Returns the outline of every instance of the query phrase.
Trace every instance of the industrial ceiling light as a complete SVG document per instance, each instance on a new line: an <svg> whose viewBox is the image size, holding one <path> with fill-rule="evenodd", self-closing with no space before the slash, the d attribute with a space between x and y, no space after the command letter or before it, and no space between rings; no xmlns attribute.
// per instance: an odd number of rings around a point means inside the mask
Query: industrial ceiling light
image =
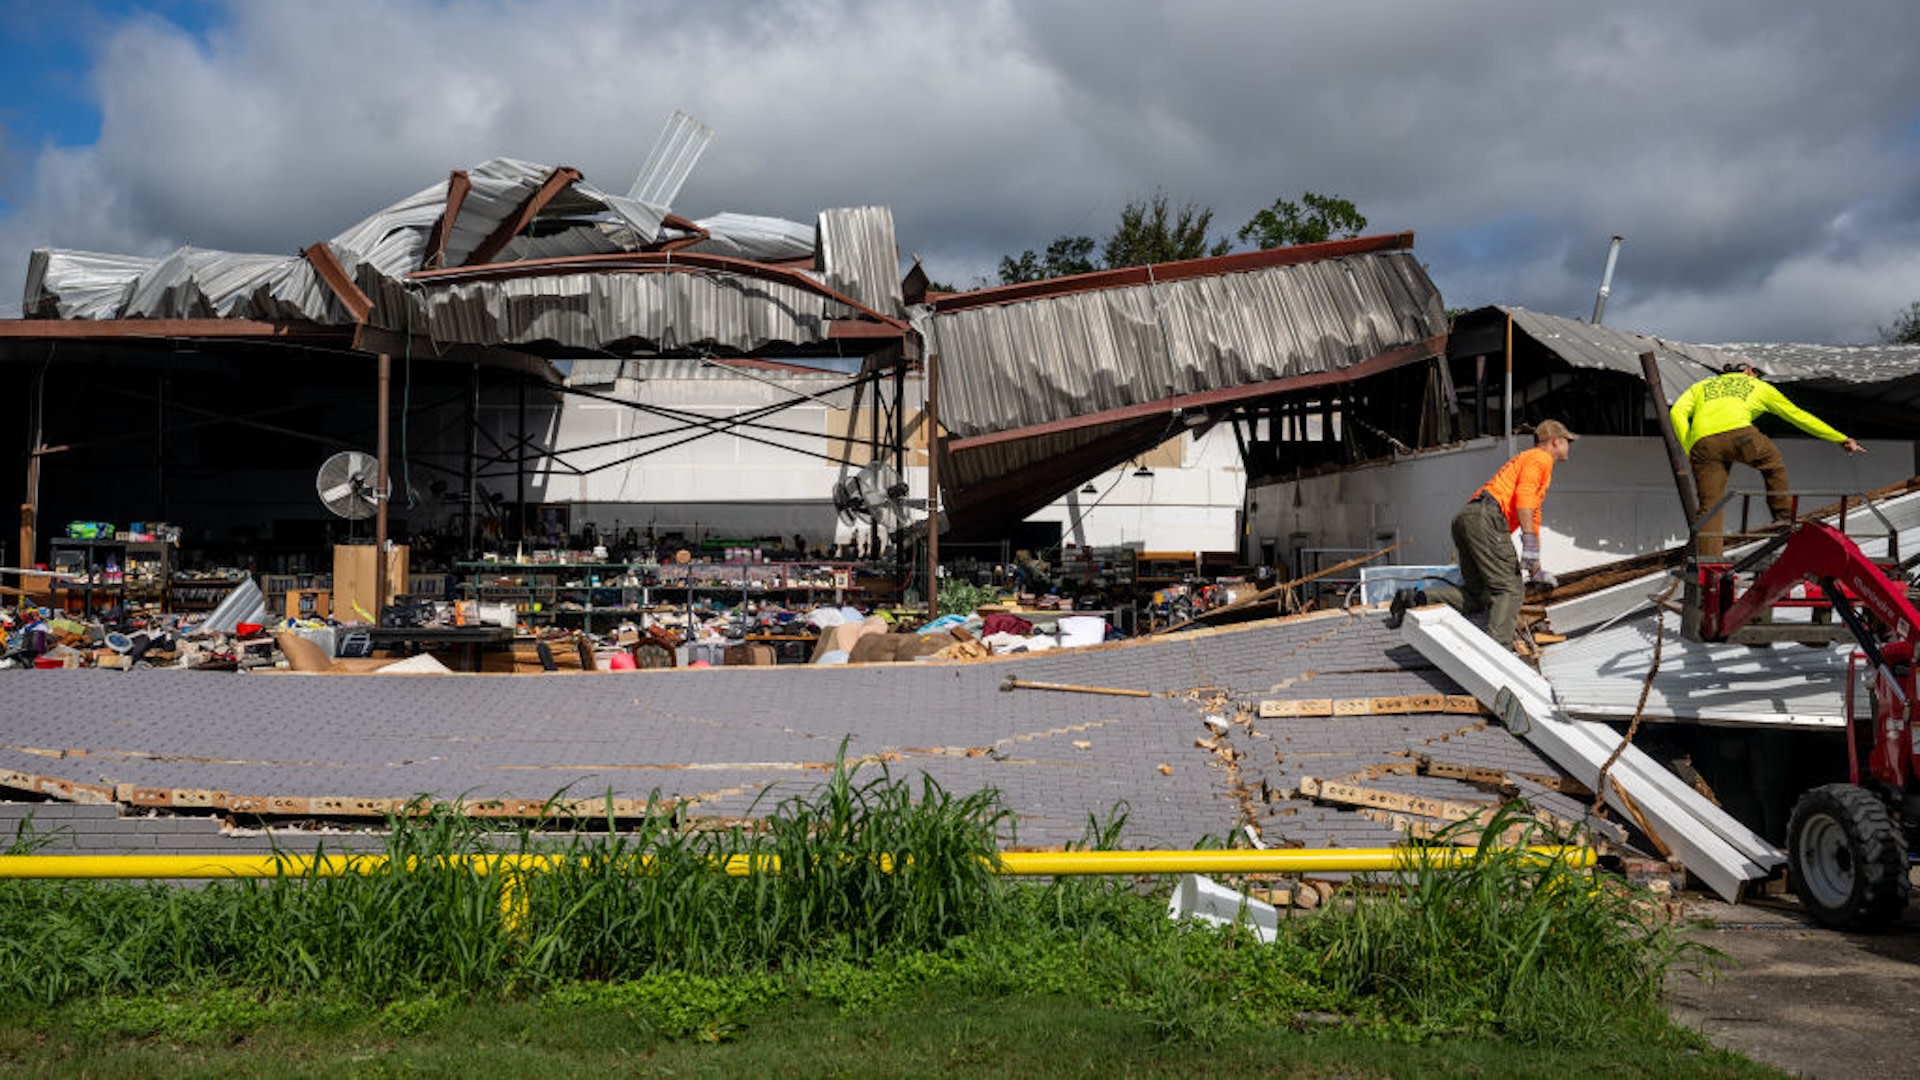
<svg viewBox="0 0 1920 1080"><path fill-rule="evenodd" d="M1154 474L1150 467L1142 463L1133 471L1132 476L1140 478L1151 478Z"/></svg>
<svg viewBox="0 0 1920 1080"><path fill-rule="evenodd" d="M1098 490L1092 482L1088 481L1080 490L1080 493L1086 495L1093 495L1098 494Z"/></svg>

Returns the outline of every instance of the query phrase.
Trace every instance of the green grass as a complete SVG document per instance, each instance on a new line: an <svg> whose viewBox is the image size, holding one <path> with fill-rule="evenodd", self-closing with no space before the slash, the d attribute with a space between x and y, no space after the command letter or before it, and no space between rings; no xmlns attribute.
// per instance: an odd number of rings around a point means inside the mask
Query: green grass
<svg viewBox="0 0 1920 1080"><path fill-rule="evenodd" d="M0 1071L11 1077L127 1076L188 1077L508 1077L594 1075L681 1077L806 1076L923 1077L1073 1076L1358 1078L1363 1077L1567 1077L1758 1078L1782 1075L1682 1037L1623 1048L1545 1048L1470 1036L1418 1043L1347 1030L1299 1031L1285 1025L1266 1026L1209 1048L1167 1039L1136 1014L1067 996L980 997L932 989L882 1008L849 1012L813 1000L791 1003L718 1041L670 1037L652 1027L644 1012L554 1005L530 1000L455 1003L433 998L372 1011L353 1003L315 999L261 1008L262 1020L222 999L178 1004L173 1017L197 1011L212 1018L177 1024L135 1023L137 1008L119 1012L76 1006L0 1023Z"/></svg>
<svg viewBox="0 0 1920 1080"><path fill-rule="evenodd" d="M1636 890L1592 870L1488 847L1467 870L1424 867L1350 888L1320 913L1286 921L1277 942L1165 918L1165 882L1082 878L1023 884L993 875L988 864L1008 817L995 792L958 797L935 785L841 767L819 791L779 804L757 829L686 830L666 817L568 834L559 870L508 877L440 856L551 848L552 830L501 831L451 812L396 816L387 861L360 874L211 883L203 887L0 881L0 1071L12 1073L478 1075L538 1069L872 1075L1094 1073L1116 1053L1130 1073L1195 1075L1288 1064L1282 1075L1532 1075L1578 1067L1624 1075L1756 1075L1668 1023L1659 995L1667 971L1712 959L1683 943ZM719 868L731 855L778 856L780 872L730 877ZM1114 845L1125 823L1122 814L1089 826L1089 845ZM1538 828L1511 809L1488 821L1485 835Z"/></svg>

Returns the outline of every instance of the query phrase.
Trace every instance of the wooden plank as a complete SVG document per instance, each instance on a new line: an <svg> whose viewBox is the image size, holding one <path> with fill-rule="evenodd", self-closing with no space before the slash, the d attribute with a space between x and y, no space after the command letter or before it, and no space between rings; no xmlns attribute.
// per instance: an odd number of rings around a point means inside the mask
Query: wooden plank
<svg viewBox="0 0 1920 1080"><path fill-rule="evenodd" d="M1363 806L1449 821L1462 820L1490 810L1491 806L1458 803L1332 781L1317 781L1314 797L1324 801L1356 806Z"/></svg>
<svg viewBox="0 0 1920 1080"><path fill-rule="evenodd" d="M1481 714L1484 710L1478 699L1472 695L1446 695L1445 700L1445 706L1444 711L1448 713L1473 714Z"/></svg>
<svg viewBox="0 0 1920 1080"><path fill-rule="evenodd" d="M1385 696L1368 699L1369 711L1375 715L1389 715L1404 714L1411 711L1409 698L1405 696Z"/></svg>
<svg viewBox="0 0 1920 1080"><path fill-rule="evenodd" d="M1454 762L1435 761L1423 755L1419 760L1421 772L1427 775L1478 783L1501 785L1509 783L1506 774L1500 770Z"/></svg>
<svg viewBox="0 0 1920 1080"><path fill-rule="evenodd" d="M1367 715L1371 713L1371 706L1370 699L1360 698L1356 699L1338 699L1333 702L1333 714L1337 716L1344 716Z"/></svg>

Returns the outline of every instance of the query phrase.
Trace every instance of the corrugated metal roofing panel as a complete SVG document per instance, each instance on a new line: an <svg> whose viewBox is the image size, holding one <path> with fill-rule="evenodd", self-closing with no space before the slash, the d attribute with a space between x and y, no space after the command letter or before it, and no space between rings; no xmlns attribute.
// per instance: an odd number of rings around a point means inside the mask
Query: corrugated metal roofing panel
<svg viewBox="0 0 1920 1080"><path fill-rule="evenodd" d="M1612 370L1642 378L1641 353L1655 352L1665 395L1670 402L1706 373L1717 370L1732 358L1712 346L1692 345L1500 304L1492 309L1510 315L1516 328L1552 350L1571 366Z"/></svg>
<svg viewBox="0 0 1920 1080"><path fill-rule="evenodd" d="M1677 637L1676 616L1667 616L1661 634L1662 660L1649 688L1645 716L1655 720L1819 728L1842 725L1846 645L1818 649L1795 644L1765 647L1687 642ZM1632 717L1652 662L1655 615L1643 614L1542 649L1541 666L1563 708L1574 715L1613 719ZM1870 558L1888 558L1895 549L1903 556L1920 549L1920 491L1880 501L1874 506L1886 520L1855 509L1849 517L1848 532ZM1663 589L1664 572L1615 587L1629 595L1652 596ZM1550 621L1556 618L1556 605L1547 608Z"/></svg>
<svg viewBox="0 0 1920 1080"><path fill-rule="evenodd" d="M818 216L816 256L824 284L876 311L895 318L905 315L894 223L890 208L882 206L823 210Z"/></svg>
<svg viewBox="0 0 1920 1080"><path fill-rule="evenodd" d="M708 239L691 245L688 250L760 261L777 262L814 257L815 229L804 224L780 218L728 212L697 220L695 224L708 233Z"/></svg>
<svg viewBox="0 0 1920 1080"><path fill-rule="evenodd" d="M574 361L566 383L577 386L606 385L621 377L652 380L691 380L708 381L727 380L754 381L782 386L791 385L807 393L818 393L820 384L845 383L849 377L844 373L829 371L808 372L792 371L755 371L750 375L742 374L725 363L686 357L662 357L658 358L589 358Z"/></svg>
<svg viewBox="0 0 1920 1080"><path fill-rule="evenodd" d="M1765 647L1689 642L1678 636L1676 616L1664 619L1660 635L1661 660L1648 689L1643 715L1646 719L1716 724L1818 728L1844 725L1843 690L1848 646L1813 648L1790 643ZM1627 720L1634 715L1649 672L1655 643L1654 620L1650 617L1600 630L1557 646L1543 655L1540 669L1552 684L1558 703L1571 715L1590 719Z"/></svg>
<svg viewBox="0 0 1920 1080"><path fill-rule="evenodd" d="M1764 371L1768 380L1779 385L1833 383L1855 386L1888 383L1920 377L1920 345L1839 346L1795 344L1698 344L1678 342L1510 306L1496 305L1488 309L1511 316L1515 326L1573 366L1611 370L1641 377L1640 353L1651 351L1657 355L1665 393L1671 401L1697 380L1740 358L1748 358Z"/></svg>
<svg viewBox="0 0 1920 1080"><path fill-rule="evenodd" d="M53 317L65 319L107 319L116 317L140 276L159 264L156 258L107 254L58 249L38 249L31 252L24 292L24 313L30 317Z"/></svg>
<svg viewBox="0 0 1920 1080"><path fill-rule="evenodd" d="M581 273L459 281L416 293L391 285L374 297L382 325L410 325L438 340L480 344L529 344L549 341L568 348L601 349L624 343L639 343L650 349L669 351L707 347L754 353L772 344L816 344L827 340L830 319L854 317L848 306L785 284L719 272L677 273ZM401 307L413 296L420 312L409 321Z"/></svg>
<svg viewBox="0 0 1920 1080"><path fill-rule="evenodd" d="M1215 389L1343 369L1401 346L1416 344L1446 332L1440 295L1410 252L1394 251L1361 255L943 312L926 321L942 363L941 421L957 437L1023 428L1081 415Z"/></svg>
<svg viewBox="0 0 1920 1080"><path fill-rule="evenodd" d="M397 277L421 268L427 238L445 210L448 182L442 181L372 215L333 238L329 244L350 274L357 263L366 262L386 276Z"/></svg>

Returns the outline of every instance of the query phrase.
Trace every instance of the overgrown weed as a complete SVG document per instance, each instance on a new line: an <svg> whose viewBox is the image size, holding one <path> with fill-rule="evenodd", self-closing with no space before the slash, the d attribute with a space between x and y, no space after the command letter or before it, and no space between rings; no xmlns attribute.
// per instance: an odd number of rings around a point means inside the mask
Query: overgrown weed
<svg viewBox="0 0 1920 1080"><path fill-rule="evenodd" d="M533 996L554 1006L603 1009L649 1037L725 1041L782 1003L821 1002L853 1015L880 1012L930 994L1087 1000L1140 1015L1163 1042L1204 1047L1255 1028L1344 1026L1408 1041L1463 1034L1550 1046L1596 1046L1626 1038L1671 1038L1660 1005L1664 974L1698 952L1653 913L1645 893L1592 869L1481 839L1471 863L1453 868L1431 859L1345 890L1342 902L1283 924L1278 941L1262 945L1245 930L1170 922L1161 880L1073 876L1017 885L993 872L997 839L1009 822L997 792L954 797L929 778L915 784L842 760L819 790L780 802L758 827L689 831L664 807L638 822L553 822L576 829L503 829L451 809L414 808L391 819L385 860L368 859L357 873L214 882L198 887L0 880L0 1010L28 1015L65 1006L87 1031L185 1041L277 1020L290 1001L355 1003L397 1036L432 1029L462 1003ZM1550 845L1566 841L1512 806L1456 828ZM1080 849L1119 846L1125 806L1090 824ZM546 856L542 872L502 872L480 857L503 853Z"/></svg>

